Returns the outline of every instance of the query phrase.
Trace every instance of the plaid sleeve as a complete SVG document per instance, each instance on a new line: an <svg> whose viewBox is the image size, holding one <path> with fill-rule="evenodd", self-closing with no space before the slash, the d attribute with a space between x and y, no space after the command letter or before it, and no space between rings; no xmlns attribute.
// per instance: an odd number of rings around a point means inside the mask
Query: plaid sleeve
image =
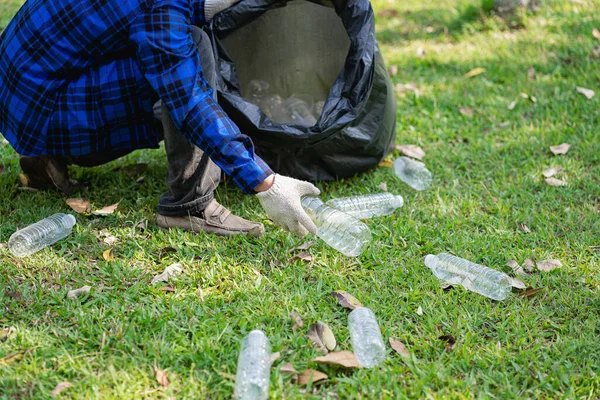
<svg viewBox="0 0 600 400"><path fill-rule="evenodd" d="M263 160L255 154L252 141L240 131L213 99L213 92L203 75L199 53L192 39L191 20L197 6L195 0L168 0L156 2L150 10L139 15L132 25L130 36L137 47L137 55L142 71L169 111L174 123L186 138L206 152L210 157L245 193L249 193L273 172Z"/></svg>

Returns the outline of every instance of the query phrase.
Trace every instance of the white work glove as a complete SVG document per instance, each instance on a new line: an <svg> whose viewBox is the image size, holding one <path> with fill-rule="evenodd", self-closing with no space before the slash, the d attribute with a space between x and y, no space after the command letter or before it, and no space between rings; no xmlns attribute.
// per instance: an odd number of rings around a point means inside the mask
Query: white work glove
<svg viewBox="0 0 600 400"><path fill-rule="evenodd" d="M222 11L230 7L236 3L241 0L206 0L204 7L205 14L205 18L207 22L213 19L213 17Z"/></svg>
<svg viewBox="0 0 600 400"><path fill-rule="evenodd" d="M293 233L302 237L310 232L316 234L317 227L304 210L301 204L301 198L304 196L318 196L320 193L319 189L309 182L299 180L289 177L276 174L272 185L268 190L256 194L262 206L268 215L276 224Z"/></svg>

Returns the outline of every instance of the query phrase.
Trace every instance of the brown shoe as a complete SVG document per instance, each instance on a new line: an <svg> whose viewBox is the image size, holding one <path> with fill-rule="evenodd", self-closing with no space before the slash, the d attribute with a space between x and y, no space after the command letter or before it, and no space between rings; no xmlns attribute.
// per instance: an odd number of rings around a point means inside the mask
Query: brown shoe
<svg viewBox="0 0 600 400"><path fill-rule="evenodd" d="M28 178L28 185L33 188L40 189L57 189L67 194L72 191L73 187L69 179L67 165L61 158L50 156L40 156L36 157L20 156L20 164L21 168Z"/></svg>
<svg viewBox="0 0 600 400"><path fill-rule="evenodd" d="M203 212L203 218L194 216L167 216L158 214L157 221L158 226L165 229L177 227L187 231L212 233L221 236L229 236L239 234L247 235L255 237L261 237L265 231L262 223L252 222L244 219L233 214L226 208L213 199L207 206Z"/></svg>

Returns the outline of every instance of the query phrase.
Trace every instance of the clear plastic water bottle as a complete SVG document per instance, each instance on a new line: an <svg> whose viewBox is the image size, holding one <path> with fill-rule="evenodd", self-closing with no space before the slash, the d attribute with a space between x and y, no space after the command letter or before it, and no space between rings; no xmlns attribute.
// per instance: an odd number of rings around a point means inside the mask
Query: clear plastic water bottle
<svg viewBox="0 0 600 400"><path fill-rule="evenodd" d="M367 225L353 217L327 205L318 198L307 196L302 199L302 205L304 209L318 227L317 236L319 237L329 245L343 254L349 256L355 257L361 254L371 240L371 233Z"/></svg>
<svg viewBox="0 0 600 400"><path fill-rule="evenodd" d="M268 398L269 391L271 360L271 347L268 339L264 332L260 330L253 330L243 339L238 359L234 397L239 400L263 400Z"/></svg>
<svg viewBox="0 0 600 400"><path fill-rule="evenodd" d="M427 169L423 163L411 159L403 156L397 159L393 163L395 173L401 180L416 190L421 191L429 188L432 183L432 173Z"/></svg>
<svg viewBox="0 0 600 400"><path fill-rule="evenodd" d="M354 354L363 367L371 368L385 361L386 355L386 350L377 320L372 310L364 307L358 307L349 314L348 321L350 336Z"/></svg>
<svg viewBox="0 0 600 400"><path fill-rule="evenodd" d="M310 108L305 101L302 100L295 97L290 97L283 103L288 112L290 116L291 120L290 122L301 125L308 126L313 126L316 124L317 120L311 112Z"/></svg>
<svg viewBox="0 0 600 400"><path fill-rule="evenodd" d="M371 194L333 199L328 201L326 204L356 218L369 218L375 216L379 216L390 215L398 208L402 207L404 203L402 196L389 193L378 193L376 194Z"/></svg>
<svg viewBox="0 0 600 400"><path fill-rule="evenodd" d="M19 257L25 257L43 249L66 237L72 232L72 228L76 223L75 217L69 214L57 213L12 234L8 243L9 249L14 256Z"/></svg>
<svg viewBox="0 0 600 400"><path fill-rule="evenodd" d="M446 253L441 253L437 255L427 255L425 258L425 265L431 269L437 278L443 281L453 284L459 284L468 290L496 300L504 300L512 290L512 283L511 279L507 274Z"/></svg>

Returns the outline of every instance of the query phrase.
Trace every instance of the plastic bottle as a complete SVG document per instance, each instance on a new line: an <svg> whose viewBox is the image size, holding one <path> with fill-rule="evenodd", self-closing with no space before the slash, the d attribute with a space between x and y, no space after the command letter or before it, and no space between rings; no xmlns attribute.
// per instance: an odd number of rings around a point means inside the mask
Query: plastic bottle
<svg viewBox="0 0 600 400"><path fill-rule="evenodd" d="M269 118L273 120L274 116L274 110L281 107L283 100L280 95L267 95L263 100L260 106L262 110Z"/></svg>
<svg viewBox="0 0 600 400"><path fill-rule="evenodd" d="M345 255L354 257L361 254L371 239L371 233L367 225L353 217L329 206L321 201L319 198L307 196L302 199L302 205L304 209L318 227L317 236L319 237L329 245L340 252Z"/></svg>
<svg viewBox="0 0 600 400"><path fill-rule="evenodd" d="M393 162L395 173L401 180L416 190L421 191L429 188L432 183L432 176L431 172L427 170L424 164L406 157L400 157Z"/></svg>
<svg viewBox="0 0 600 400"><path fill-rule="evenodd" d="M268 339L264 332L260 330L253 330L242 341L238 360L234 398L241 400L263 400L268 398L269 391L271 360L271 347Z"/></svg>
<svg viewBox="0 0 600 400"><path fill-rule="evenodd" d="M24 257L32 254L66 237L72 232L72 228L76 223L75 217L69 214L57 213L12 234L8 243L9 249L14 256L19 257Z"/></svg>
<svg viewBox="0 0 600 400"><path fill-rule="evenodd" d="M404 201L402 196L389 193L372 194L340 198L329 200L326 204L356 218L369 218L375 216L391 215L397 208L403 207Z"/></svg>
<svg viewBox="0 0 600 400"><path fill-rule="evenodd" d="M316 124L317 120L311 112L310 108L305 101L301 100L296 97L289 97L284 103L287 110L290 116L291 120L290 122L306 126L313 126Z"/></svg>
<svg viewBox="0 0 600 400"><path fill-rule="evenodd" d="M511 279L507 274L469 261L446 253L441 253L437 255L427 255L425 258L425 265L430 268L439 279L449 283L462 285L464 288L471 291L496 300L502 300L506 298L511 291L512 285Z"/></svg>
<svg viewBox="0 0 600 400"><path fill-rule="evenodd" d="M318 120L322 114L324 109L325 101L317 101L315 104L314 108L315 112L315 116Z"/></svg>
<svg viewBox="0 0 600 400"><path fill-rule="evenodd" d="M251 98L259 98L266 97L269 93L270 86L268 82L260 80L251 80L248 85L248 93Z"/></svg>
<svg viewBox="0 0 600 400"><path fill-rule="evenodd" d="M371 368L385 361L386 355L386 350L376 318L372 310L364 307L358 307L349 314L348 323L353 351L361 365L367 368Z"/></svg>

